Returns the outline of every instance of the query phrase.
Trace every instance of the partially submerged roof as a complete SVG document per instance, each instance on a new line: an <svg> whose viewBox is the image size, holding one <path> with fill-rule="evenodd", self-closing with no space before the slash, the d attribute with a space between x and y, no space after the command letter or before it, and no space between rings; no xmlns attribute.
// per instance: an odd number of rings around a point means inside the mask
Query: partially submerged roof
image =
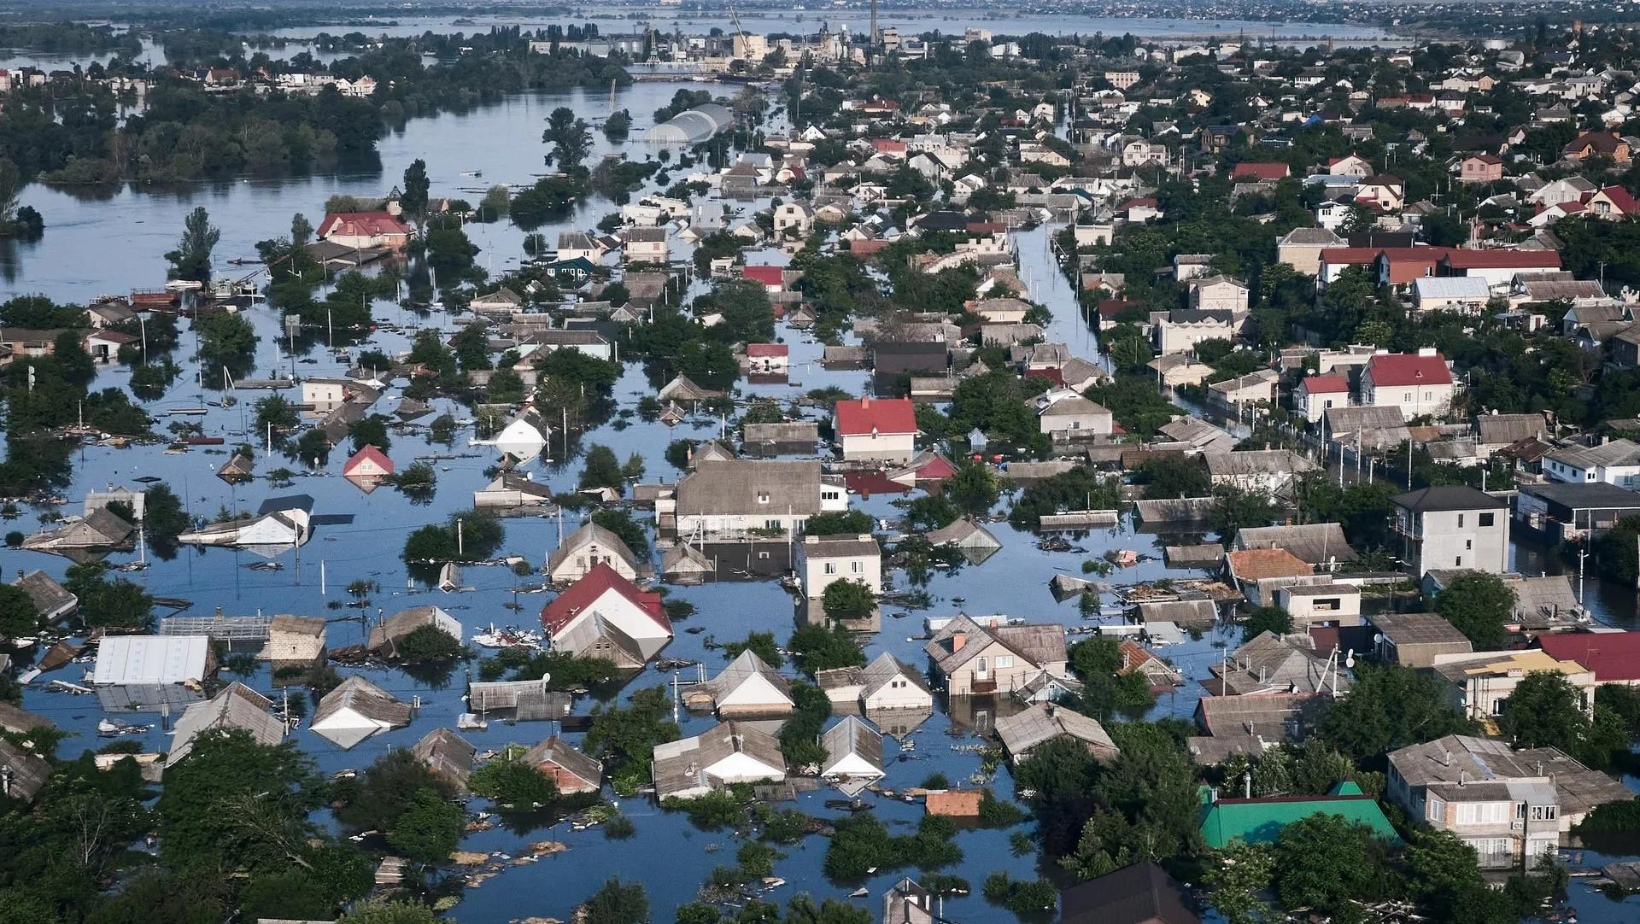
<svg viewBox="0 0 1640 924"><path fill-rule="evenodd" d="M1199 917L1185 905L1181 888L1154 862L1144 861L1061 890L1061 924L1199 924Z"/></svg>

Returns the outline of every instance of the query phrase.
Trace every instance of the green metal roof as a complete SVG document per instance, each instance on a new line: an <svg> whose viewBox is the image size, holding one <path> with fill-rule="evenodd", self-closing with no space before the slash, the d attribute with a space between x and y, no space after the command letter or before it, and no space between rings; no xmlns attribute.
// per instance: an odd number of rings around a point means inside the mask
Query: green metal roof
<svg viewBox="0 0 1640 924"><path fill-rule="evenodd" d="M1267 844L1276 842L1285 826L1318 813L1328 814L1365 825L1380 837L1398 843L1399 838L1375 799L1365 795L1354 782L1339 783L1328 796L1275 797L1252 799L1225 799L1204 803L1200 826L1204 841L1213 849L1223 849L1237 839L1250 844Z"/></svg>

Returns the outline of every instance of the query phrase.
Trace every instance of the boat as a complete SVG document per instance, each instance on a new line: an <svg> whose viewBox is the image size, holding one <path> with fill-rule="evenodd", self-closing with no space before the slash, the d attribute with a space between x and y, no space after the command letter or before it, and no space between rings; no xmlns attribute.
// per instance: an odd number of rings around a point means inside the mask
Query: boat
<svg viewBox="0 0 1640 924"><path fill-rule="evenodd" d="M152 724L142 725L132 724L104 718L99 720L97 727L98 735L102 737L115 737L126 735L144 734L154 728Z"/></svg>
<svg viewBox="0 0 1640 924"><path fill-rule="evenodd" d="M494 649L522 647L538 649L542 647L543 638L541 632L521 629L512 625L498 629L492 622L487 631L475 633L472 638L473 643L481 647Z"/></svg>

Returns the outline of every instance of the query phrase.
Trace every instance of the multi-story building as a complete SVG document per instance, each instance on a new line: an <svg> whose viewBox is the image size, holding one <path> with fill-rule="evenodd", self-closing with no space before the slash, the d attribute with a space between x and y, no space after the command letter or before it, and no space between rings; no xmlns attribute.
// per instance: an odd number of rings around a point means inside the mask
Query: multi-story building
<svg viewBox="0 0 1640 924"><path fill-rule="evenodd" d="M1410 571L1420 578L1429 570L1466 568L1502 574L1508 571L1510 515L1505 501L1468 486L1431 486L1391 498L1397 509L1394 529L1403 539L1403 559Z"/></svg>
<svg viewBox="0 0 1640 924"><path fill-rule="evenodd" d="M1422 349L1416 355L1398 354L1377 354L1369 360L1362 373L1360 388L1361 405L1380 407L1399 406L1408 422L1426 416L1437 418L1443 417L1449 412L1455 391L1454 379L1443 355L1431 349Z"/></svg>
<svg viewBox="0 0 1640 924"><path fill-rule="evenodd" d="M1478 865L1484 869L1513 869L1556 849L1568 831L1598 805L1630 800L1633 794L1608 775L1590 769L1553 747L1514 750L1504 741L1454 735L1390 752L1385 797L1404 809L1411 819L1425 822L1436 829L1451 831L1476 850Z"/></svg>

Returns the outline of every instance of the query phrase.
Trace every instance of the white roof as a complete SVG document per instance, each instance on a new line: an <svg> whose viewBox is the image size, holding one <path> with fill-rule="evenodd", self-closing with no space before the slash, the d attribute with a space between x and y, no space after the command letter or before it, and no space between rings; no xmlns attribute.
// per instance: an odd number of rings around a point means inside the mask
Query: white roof
<svg viewBox="0 0 1640 924"><path fill-rule="evenodd" d="M171 684L202 680L206 671L211 640L205 636L108 636L101 641L93 673L94 683L101 685Z"/></svg>
<svg viewBox="0 0 1640 924"><path fill-rule="evenodd" d="M1463 277L1418 277L1413 284L1415 294L1420 298L1470 298L1487 299L1491 293L1486 277Z"/></svg>

